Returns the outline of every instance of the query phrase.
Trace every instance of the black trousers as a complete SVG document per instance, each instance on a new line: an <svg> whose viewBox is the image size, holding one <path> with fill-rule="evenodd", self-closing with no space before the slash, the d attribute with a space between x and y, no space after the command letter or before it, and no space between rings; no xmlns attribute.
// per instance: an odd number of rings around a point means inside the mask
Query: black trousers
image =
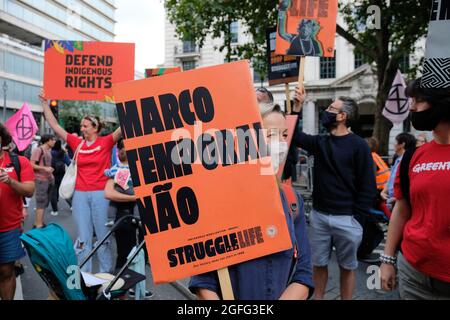
<svg viewBox="0 0 450 320"><path fill-rule="evenodd" d="M116 270L120 269L126 262L127 258L133 247L137 245L143 241L144 237L141 229L132 224L128 219L127 221L122 222L115 232L116 243L117 249ZM115 223L121 218L128 215L134 215L134 210L136 205L134 202L130 203L119 203L111 201L110 204L110 210L116 211L115 218Z"/></svg>
<svg viewBox="0 0 450 320"><path fill-rule="evenodd" d="M58 211L59 192L59 188L63 179L64 175L55 175L55 183L51 196L51 201L52 211Z"/></svg>

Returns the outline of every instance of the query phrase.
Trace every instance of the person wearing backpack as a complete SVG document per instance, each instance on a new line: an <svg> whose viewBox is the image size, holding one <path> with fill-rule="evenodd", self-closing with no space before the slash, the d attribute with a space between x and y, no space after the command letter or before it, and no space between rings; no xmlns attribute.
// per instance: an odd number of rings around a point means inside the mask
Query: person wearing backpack
<svg viewBox="0 0 450 320"><path fill-rule="evenodd" d="M432 131L435 139L414 150L406 151L400 164L394 187L394 191L396 200L389 226L386 244L381 260L380 274L383 289L390 291L396 287L396 266L398 267L399 291L401 299L450 299L450 212L448 202L450 191L450 88L424 88L420 86L420 78L409 84L406 90L406 95L412 98L411 113L412 126L419 131ZM396 258L397 248L401 243L401 251Z"/></svg>
<svg viewBox="0 0 450 320"><path fill-rule="evenodd" d="M7 128L0 123L0 300L13 300L16 286L15 263L26 255L20 240L20 236L22 232L21 226L23 217L23 197L32 197L34 192L35 186L33 169L28 159L8 151L8 148L12 140Z"/></svg>
<svg viewBox="0 0 450 320"><path fill-rule="evenodd" d="M57 140L51 152L52 158L52 168L54 169L53 173L55 180L55 184L52 192L51 199L51 204L52 208L51 215L56 217L58 214L59 188L63 178L66 171L66 166L70 165L71 161L66 151L62 147L61 140Z"/></svg>
<svg viewBox="0 0 450 320"><path fill-rule="evenodd" d="M279 182L281 199L288 227L293 245L291 249L241 263L228 267L235 300L306 300L312 296L314 289L312 278L311 253L307 234L306 221L302 199L300 195L294 191L291 185L283 185ZM262 108L260 103L260 109L263 121L263 127L269 143L268 151L272 159L275 174L285 161L289 149L287 143L288 130L285 116L278 105L269 108L267 104ZM216 272L211 272L193 276L188 287L199 299L208 300L216 300L222 298Z"/></svg>
<svg viewBox="0 0 450 320"><path fill-rule="evenodd" d="M55 137L50 134L44 134L41 138L41 146L33 150L30 161L35 172L36 192L35 196L36 204L34 228L40 228L45 227L44 216L45 211L49 204L54 186L54 180L52 164L52 159L51 150L56 141Z"/></svg>

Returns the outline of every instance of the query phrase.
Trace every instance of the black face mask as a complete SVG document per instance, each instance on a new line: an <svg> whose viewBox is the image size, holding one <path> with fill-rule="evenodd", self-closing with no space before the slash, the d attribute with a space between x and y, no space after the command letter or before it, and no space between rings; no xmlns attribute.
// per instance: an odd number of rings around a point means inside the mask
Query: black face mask
<svg viewBox="0 0 450 320"><path fill-rule="evenodd" d="M435 129L439 123L443 119L445 115L437 108L430 108L426 110L419 112L411 112L411 120L412 124L416 130L423 131L430 131Z"/></svg>
<svg viewBox="0 0 450 320"><path fill-rule="evenodd" d="M324 127L328 130L330 131L336 124L336 119L337 115L338 114L325 111L322 116L321 122Z"/></svg>

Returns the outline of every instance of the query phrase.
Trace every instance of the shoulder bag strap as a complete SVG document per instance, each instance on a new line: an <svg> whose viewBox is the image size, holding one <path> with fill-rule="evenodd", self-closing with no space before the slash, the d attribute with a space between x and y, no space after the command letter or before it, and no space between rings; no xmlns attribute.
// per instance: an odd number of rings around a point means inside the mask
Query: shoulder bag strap
<svg viewBox="0 0 450 320"><path fill-rule="evenodd" d="M42 147L39 147L39 148L41 152L40 156L38 160L38 164L39 166L42 159L43 161L43 165L46 166L47 166L46 164L45 157L45 153Z"/></svg>
<svg viewBox="0 0 450 320"><path fill-rule="evenodd" d="M82 140L78 146L75 152L74 157L74 162L77 163L78 157L79 152L85 142L85 140Z"/></svg>
<svg viewBox="0 0 450 320"><path fill-rule="evenodd" d="M297 198L294 189L292 185L285 183L281 183L282 187L288 202L289 207L290 211L292 217L295 218L299 209L299 206L297 202Z"/></svg>

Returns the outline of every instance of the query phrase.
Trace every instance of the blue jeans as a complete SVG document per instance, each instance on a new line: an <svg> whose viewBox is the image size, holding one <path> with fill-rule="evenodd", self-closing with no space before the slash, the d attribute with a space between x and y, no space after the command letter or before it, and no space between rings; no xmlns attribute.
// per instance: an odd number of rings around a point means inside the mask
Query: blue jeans
<svg viewBox="0 0 450 320"><path fill-rule="evenodd" d="M107 216L109 201L104 198L104 191L90 191L86 192L80 191L75 191L72 204L73 214L78 230L78 237L75 242L74 248L80 264L91 251L93 247L93 234L94 230L98 240L103 239L109 230L105 225L107 222ZM101 273L108 273L112 271L112 258L111 245L108 239L99 249L97 253ZM87 272L92 272L92 258L83 266L82 271Z"/></svg>
<svg viewBox="0 0 450 320"><path fill-rule="evenodd" d="M8 264L20 259L25 256L25 252L22 245L20 238L22 232L21 232L20 228L5 232L0 232L0 264Z"/></svg>

